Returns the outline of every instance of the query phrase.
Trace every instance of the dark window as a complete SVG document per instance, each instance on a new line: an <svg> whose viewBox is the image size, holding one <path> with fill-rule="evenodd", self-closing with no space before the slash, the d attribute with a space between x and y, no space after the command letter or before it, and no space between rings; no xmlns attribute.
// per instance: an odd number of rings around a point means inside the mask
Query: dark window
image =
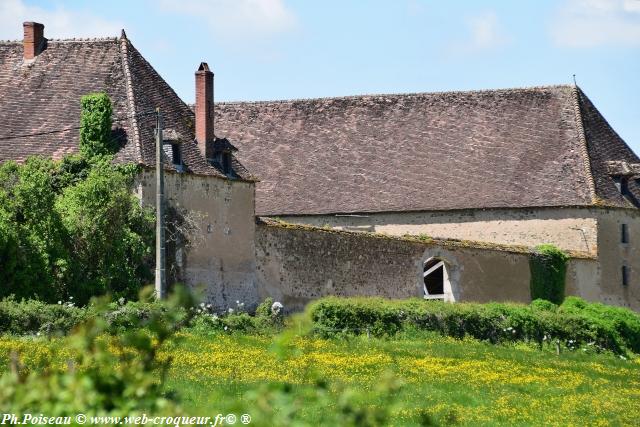
<svg viewBox="0 0 640 427"><path fill-rule="evenodd" d="M617 189L623 196L628 194L628 178L624 176L619 176L621 177L614 177L614 181Z"/></svg>
<svg viewBox="0 0 640 427"><path fill-rule="evenodd" d="M175 165L181 165L182 163L181 153L179 144L171 144L172 158L172 163Z"/></svg>
<svg viewBox="0 0 640 427"><path fill-rule="evenodd" d="M628 226L627 224L621 224L621 243L629 243Z"/></svg>
<svg viewBox="0 0 640 427"><path fill-rule="evenodd" d="M232 167L231 154L226 152L222 154L222 168L224 173L228 175L232 172Z"/></svg>
<svg viewBox="0 0 640 427"><path fill-rule="evenodd" d="M629 282L629 268L625 265L623 265L622 268L622 285L624 286L628 286Z"/></svg>
<svg viewBox="0 0 640 427"><path fill-rule="evenodd" d="M215 154L215 162L220 169L221 169L224 174L229 176L233 175L232 154L226 151L222 151Z"/></svg>
<svg viewBox="0 0 640 427"><path fill-rule="evenodd" d="M444 293L444 261L434 258L425 263L423 268L424 288L425 297L442 296Z"/></svg>

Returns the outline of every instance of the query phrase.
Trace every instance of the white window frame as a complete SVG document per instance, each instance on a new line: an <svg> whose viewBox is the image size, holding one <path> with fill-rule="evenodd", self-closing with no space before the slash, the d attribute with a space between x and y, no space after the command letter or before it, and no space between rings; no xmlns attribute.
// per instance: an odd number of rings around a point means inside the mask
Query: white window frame
<svg viewBox="0 0 640 427"><path fill-rule="evenodd" d="M424 299L433 300L441 300L445 301L447 295L445 289L445 285L449 279L446 264L442 259L436 258L440 261L438 262L427 270L423 272L423 295ZM424 282L424 278L438 269L439 268L443 268L443 294L429 294L426 285ZM429 260L425 261L425 264L429 263L434 258L430 258Z"/></svg>

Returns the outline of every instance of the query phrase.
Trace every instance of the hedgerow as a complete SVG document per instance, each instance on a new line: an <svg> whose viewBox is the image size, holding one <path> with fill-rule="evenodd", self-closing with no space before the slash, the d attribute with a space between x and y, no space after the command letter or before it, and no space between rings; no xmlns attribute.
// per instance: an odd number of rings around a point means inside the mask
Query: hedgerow
<svg viewBox="0 0 640 427"><path fill-rule="evenodd" d="M67 334L77 326L94 317L99 317L105 322L106 330L113 334L125 333L129 329L138 327L154 317L175 316L175 313L165 313L166 305L151 298L135 301L122 299L98 306L90 304L80 307L71 300L50 304L37 300L27 300L17 301L13 296L0 300L0 334L23 335L52 335ZM202 303L189 309L193 312L189 316L179 313L190 320L190 324L180 325L202 333L235 332L248 332L252 333L275 332L283 327L283 317L281 312L273 312L271 308L274 301L268 298L259 307L254 316L245 311L242 302L234 309L222 311L217 310L210 304ZM177 306L174 310L185 310Z"/></svg>
<svg viewBox="0 0 640 427"><path fill-rule="evenodd" d="M555 342L567 347L576 348L583 345L619 353L630 351L640 354L640 315L626 309L589 303L572 296L561 306L535 301L530 305L503 303L458 303L454 304L416 299L402 300L387 300L379 298L345 298L329 297L312 303L307 310L313 325L313 332L322 336L333 336L337 334L369 334L377 336L389 336L410 328L439 332L444 335L460 338L467 336L493 343L523 341L535 343Z"/></svg>

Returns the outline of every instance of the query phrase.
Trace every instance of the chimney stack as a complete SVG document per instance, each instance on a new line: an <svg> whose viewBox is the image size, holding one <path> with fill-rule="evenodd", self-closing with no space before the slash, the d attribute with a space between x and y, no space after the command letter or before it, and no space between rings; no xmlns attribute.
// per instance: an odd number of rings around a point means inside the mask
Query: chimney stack
<svg viewBox="0 0 640 427"><path fill-rule="evenodd" d="M33 59L44 50L45 46L44 29L44 25L36 22L23 22L24 36L23 42L24 52L24 59L29 61Z"/></svg>
<svg viewBox="0 0 640 427"><path fill-rule="evenodd" d="M213 84L214 74L209 70L208 63L202 62L195 74L196 85L195 126L195 133L198 146L203 156L207 159L213 159L214 125L214 93Z"/></svg>

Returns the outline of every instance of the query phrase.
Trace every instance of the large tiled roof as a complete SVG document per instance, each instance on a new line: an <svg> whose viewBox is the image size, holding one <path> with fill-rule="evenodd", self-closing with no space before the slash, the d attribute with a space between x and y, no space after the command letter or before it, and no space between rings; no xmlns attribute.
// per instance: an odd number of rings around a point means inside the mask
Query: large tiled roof
<svg viewBox="0 0 640 427"><path fill-rule="evenodd" d="M11 160L22 161L31 155L42 155L58 158L78 150L80 98L87 93L105 91L113 102L114 120L114 134L123 146L117 155L117 161L132 162L153 167L155 163L155 116L149 113L159 106L163 114L164 126L173 135L180 135L183 139L181 149L186 172L203 175L226 177L222 172L205 161L194 140L194 113L180 98L135 48L124 34L119 38L64 40L48 40L46 48L31 62L24 62L22 41L0 43L0 161ZM240 162L234 161L234 170L241 179L253 179ZM173 168L169 160L165 159L166 168ZM50 132L68 128L75 128L65 132ZM40 133L45 135L24 136Z"/></svg>
<svg viewBox="0 0 640 427"><path fill-rule="evenodd" d="M572 86L552 86L535 88L458 92L381 95L282 101L218 103L215 108L217 133L234 141L241 161L260 178L256 191L256 210L258 215L311 214L528 207L608 205L626 207L633 206L621 197L604 166L609 159L638 163L638 158L614 132L578 87ZM637 180L628 185L635 196L640 196Z"/></svg>

